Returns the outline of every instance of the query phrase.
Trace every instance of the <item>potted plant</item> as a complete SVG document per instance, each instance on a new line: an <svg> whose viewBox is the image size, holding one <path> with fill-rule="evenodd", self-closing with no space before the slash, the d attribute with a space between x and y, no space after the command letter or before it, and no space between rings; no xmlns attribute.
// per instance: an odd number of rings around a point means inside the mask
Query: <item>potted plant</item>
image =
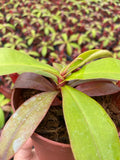
<svg viewBox="0 0 120 160"><path fill-rule="evenodd" d="M14 113L6 124L3 130L0 141L1 148L0 149L0 160L7 160L13 156L17 152L30 136L32 136L34 142L38 137L42 138L39 141L41 146L46 139L47 138L42 137L37 134L33 134L37 127L42 121L46 116L48 111L51 105L60 104L58 100L62 100L62 105L63 113L67 130L69 135L70 145L66 144L66 145L60 143L47 140L44 145L47 150L47 154L42 146L41 148L42 152L46 155L43 156L41 152L37 148L38 144L39 143L35 142L35 147L37 154L41 154L39 157L43 160L48 160L47 156L50 152L49 160L59 159L68 160L88 160L89 158L95 160L107 160L105 159L114 160L120 160L120 145L118 133L114 124L108 115L101 106L93 99L91 97L80 91L82 86L87 83L89 89L90 82L94 81L94 86L98 88L101 92L95 94L104 95L119 92L119 87L116 86L116 84L120 79L120 60L112 58L112 54L106 50L100 50L98 49L87 51L81 54L70 63L67 65L63 65L55 63L51 66L47 64L43 64L29 56L12 49L6 48L0 48L0 75L11 74L16 72L22 75L28 72L26 77L27 81L26 85L29 89L34 82L34 87L41 92L33 96L26 101L22 103L18 109ZM19 88L23 79L19 78L15 84L15 88ZM70 152L70 146L72 150L68 158L64 156L64 152ZM51 149L50 145L51 141L54 147L55 148ZM59 158L61 152L63 158ZM58 151L53 150L57 147ZM75 158L71 157L73 152L74 157ZM37 76L40 78L32 78ZM96 92L96 89L91 90ZM58 153L57 157L54 156ZM16 96L15 92L13 95ZM40 156L42 155L42 159Z"/></svg>

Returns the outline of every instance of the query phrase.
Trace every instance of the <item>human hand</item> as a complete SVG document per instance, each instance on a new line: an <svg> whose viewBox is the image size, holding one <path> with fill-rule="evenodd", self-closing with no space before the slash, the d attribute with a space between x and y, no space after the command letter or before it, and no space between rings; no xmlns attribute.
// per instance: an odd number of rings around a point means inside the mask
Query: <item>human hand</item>
<svg viewBox="0 0 120 160"><path fill-rule="evenodd" d="M30 137L28 140L20 150L15 154L14 159L15 160L39 160L39 159L36 154L35 149L34 150L32 140Z"/></svg>

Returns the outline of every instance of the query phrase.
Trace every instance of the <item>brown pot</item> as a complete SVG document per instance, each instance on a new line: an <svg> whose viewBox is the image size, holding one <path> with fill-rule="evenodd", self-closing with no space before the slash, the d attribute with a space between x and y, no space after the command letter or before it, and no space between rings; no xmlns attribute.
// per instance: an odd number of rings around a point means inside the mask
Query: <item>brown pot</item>
<svg viewBox="0 0 120 160"><path fill-rule="evenodd" d="M69 144L65 144L56 142L43 137L35 133L32 136L33 143L37 154L40 159L41 160L74 160L72 152Z"/></svg>
<svg viewBox="0 0 120 160"><path fill-rule="evenodd" d="M32 137L34 148L35 146L36 153L40 159L41 160L75 160L72 153L70 145L68 144L61 143L50 140L41 136L36 133L33 133ZM14 89L12 93L11 103L12 105L13 110L15 111L19 106L22 102L21 98L20 100L20 95L21 95L23 90L21 89Z"/></svg>

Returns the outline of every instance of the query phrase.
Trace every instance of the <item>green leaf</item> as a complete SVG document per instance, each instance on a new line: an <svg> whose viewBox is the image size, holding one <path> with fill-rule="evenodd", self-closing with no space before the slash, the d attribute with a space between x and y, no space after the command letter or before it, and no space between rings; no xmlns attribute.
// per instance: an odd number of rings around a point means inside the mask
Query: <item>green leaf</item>
<svg viewBox="0 0 120 160"><path fill-rule="evenodd" d="M113 16L113 22L116 22L118 18L116 15L114 18Z"/></svg>
<svg viewBox="0 0 120 160"><path fill-rule="evenodd" d="M59 30L62 30L63 26L63 24L59 23L58 26Z"/></svg>
<svg viewBox="0 0 120 160"><path fill-rule="evenodd" d="M54 47L52 46L48 46L49 49L53 51L54 51Z"/></svg>
<svg viewBox="0 0 120 160"><path fill-rule="evenodd" d="M31 30L32 37L33 36L37 35L36 34L35 30Z"/></svg>
<svg viewBox="0 0 120 160"><path fill-rule="evenodd" d="M76 160L119 160L120 156L120 144L118 134L114 124L110 118L101 106L94 100L88 96L81 92L75 89L68 86L64 86L63 88L62 86L63 105L63 109L65 120L67 126L68 132L70 138L70 142L75 159Z"/></svg>
<svg viewBox="0 0 120 160"><path fill-rule="evenodd" d="M110 53L108 50L93 49L95 50L90 50L85 52L81 54L77 57L73 60L75 61L72 61L65 69L65 73L67 70L68 73L66 74L68 74L79 67L84 65L86 63L91 61L95 59L106 57L112 57L111 51Z"/></svg>
<svg viewBox="0 0 120 160"><path fill-rule="evenodd" d="M100 78L115 80L120 80L120 60L112 58L102 58L104 59L97 60L90 63L84 66L78 71L74 73L73 73L69 76L68 76L66 80L68 81L78 79L84 80L87 79L102 79Z"/></svg>
<svg viewBox="0 0 120 160"><path fill-rule="evenodd" d="M56 40L54 43L54 45L59 45L64 43L64 41L60 40Z"/></svg>
<svg viewBox="0 0 120 160"><path fill-rule="evenodd" d="M5 120L4 113L1 107L0 108L0 129L4 126Z"/></svg>
<svg viewBox="0 0 120 160"><path fill-rule="evenodd" d="M44 29L45 35L49 35L49 27L47 27Z"/></svg>
<svg viewBox="0 0 120 160"><path fill-rule="evenodd" d="M44 92L36 95L29 99L21 105L18 109L12 116L7 123L4 128L1 137L0 146L3 146L1 147L0 148L0 159L8 160L10 158L16 153L27 140L32 134L36 128L42 120L46 114L52 102L56 96L58 92L56 91L52 91L54 92Z"/></svg>
<svg viewBox="0 0 120 160"><path fill-rule="evenodd" d="M33 43L34 39L34 38L31 37L27 42L29 46Z"/></svg>
<svg viewBox="0 0 120 160"><path fill-rule="evenodd" d="M11 17L12 19L12 14L7 14L6 16L6 20L7 22L10 21Z"/></svg>
<svg viewBox="0 0 120 160"><path fill-rule="evenodd" d="M0 24L0 29L1 31L4 27L5 26Z"/></svg>
<svg viewBox="0 0 120 160"><path fill-rule="evenodd" d="M65 66L65 64L53 63L53 67L60 72Z"/></svg>
<svg viewBox="0 0 120 160"><path fill-rule="evenodd" d="M62 37L65 42L67 42L68 38L67 34L65 32L64 34L63 32Z"/></svg>
<svg viewBox="0 0 120 160"><path fill-rule="evenodd" d="M0 18L3 18L4 16L1 12L0 14Z"/></svg>
<svg viewBox="0 0 120 160"><path fill-rule="evenodd" d="M14 30L15 30L15 26L11 24L7 23L6 22L5 27L8 27Z"/></svg>
<svg viewBox="0 0 120 160"><path fill-rule="evenodd" d="M78 21L78 19L73 17L72 18L71 20L73 24L77 23Z"/></svg>
<svg viewBox="0 0 120 160"><path fill-rule="evenodd" d="M11 43L7 43L3 46L6 48L12 48L10 47L15 46Z"/></svg>
<svg viewBox="0 0 120 160"><path fill-rule="evenodd" d="M80 49L80 46L76 43L70 43L70 45L74 48Z"/></svg>
<svg viewBox="0 0 120 160"><path fill-rule="evenodd" d="M83 53L78 56L78 58L82 58L83 60L83 61L82 65L95 59L99 58L108 57L112 57L112 53L109 51L108 50L94 49L95 50L90 50Z"/></svg>
<svg viewBox="0 0 120 160"><path fill-rule="evenodd" d="M78 40L78 44L80 45L84 42L85 36L86 35L81 35Z"/></svg>
<svg viewBox="0 0 120 160"><path fill-rule="evenodd" d="M45 46L43 46L41 52L42 56L45 57L47 53L47 47Z"/></svg>
<svg viewBox="0 0 120 160"><path fill-rule="evenodd" d="M0 93L0 106L5 97L4 95Z"/></svg>
<svg viewBox="0 0 120 160"><path fill-rule="evenodd" d="M76 41L78 37L79 34L74 34L70 36L69 42L74 41Z"/></svg>
<svg viewBox="0 0 120 160"><path fill-rule="evenodd" d="M0 104L2 106L3 106L9 103L10 101L11 100L6 98L3 100L2 101Z"/></svg>
<svg viewBox="0 0 120 160"><path fill-rule="evenodd" d="M92 31L92 37L95 38L96 36L96 29L92 29L91 33Z"/></svg>
<svg viewBox="0 0 120 160"><path fill-rule="evenodd" d="M52 33L56 33L53 27L51 26L49 26L49 31Z"/></svg>
<svg viewBox="0 0 120 160"><path fill-rule="evenodd" d="M28 47L25 43L21 42L23 43L21 43L17 45L24 48L28 48Z"/></svg>
<svg viewBox="0 0 120 160"><path fill-rule="evenodd" d="M21 38L20 38L17 37L15 44L17 45L21 43L22 41L23 43L23 39Z"/></svg>
<svg viewBox="0 0 120 160"><path fill-rule="evenodd" d="M56 77L55 76L59 75L59 72L52 67L46 64L41 63L36 60L33 58L27 55L22 53L19 51L8 48L0 48L0 75L4 75L13 73L26 72L32 72L40 74L47 77L50 77L56 81Z"/></svg>
<svg viewBox="0 0 120 160"><path fill-rule="evenodd" d="M73 50L71 45L69 44L71 43L67 43L66 49L67 51L67 53L70 57L72 53L72 49Z"/></svg>
<svg viewBox="0 0 120 160"><path fill-rule="evenodd" d="M28 54L34 56L39 57L40 55L38 52L34 51L29 51Z"/></svg>

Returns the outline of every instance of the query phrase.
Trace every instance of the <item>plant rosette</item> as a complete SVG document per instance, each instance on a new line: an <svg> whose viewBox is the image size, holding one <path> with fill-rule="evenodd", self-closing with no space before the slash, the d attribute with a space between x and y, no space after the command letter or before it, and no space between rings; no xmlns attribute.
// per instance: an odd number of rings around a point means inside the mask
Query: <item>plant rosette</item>
<svg viewBox="0 0 120 160"><path fill-rule="evenodd" d="M17 88L24 82L26 81L25 88L31 88L31 83L33 88L38 90L41 92L36 94L21 104L8 121L5 126L2 132L0 142L1 147L0 150L0 160L7 160L14 156L15 153L20 149L30 136L32 136L37 127L43 120L47 115L48 111L55 102L55 99L61 98L62 104L63 114L69 137L70 145L74 158L72 160L88 160L90 156L92 160L107 160L105 159L114 160L120 160L120 143L118 133L114 123L108 115L100 104L90 97L91 93L90 88L90 84L93 80L94 82L92 85L92 94L99 95L104 95L113 94L119 92L120 88L116 85L120 78L120 60L113 58L111 53L106 50L101 50L97 49L84 52L77 57L70 63L67 65L63 65L55 63L51 66L47 64L43 64L29 56L18 51L8 48L0 48L0 64L1 66L0 75L4 75L9 74L16 73L20 74L16 82L14 87ZM86 88L90 91L89 96L87 94L83 93L80 87L86 83L88 84ZM31 72L32 76L26 76L25 79L20 77L24 74L30 74ZM52 152L51 154L54 160L54 153ZM59 146L62 143L54 142L52 143L58 143ZM47 160L44 156L42 159ZM67 160L65 158L63 157L62 159ZM39 142L42 143L42 140ZM48 140L49 142L52 140Z"/></svg>

